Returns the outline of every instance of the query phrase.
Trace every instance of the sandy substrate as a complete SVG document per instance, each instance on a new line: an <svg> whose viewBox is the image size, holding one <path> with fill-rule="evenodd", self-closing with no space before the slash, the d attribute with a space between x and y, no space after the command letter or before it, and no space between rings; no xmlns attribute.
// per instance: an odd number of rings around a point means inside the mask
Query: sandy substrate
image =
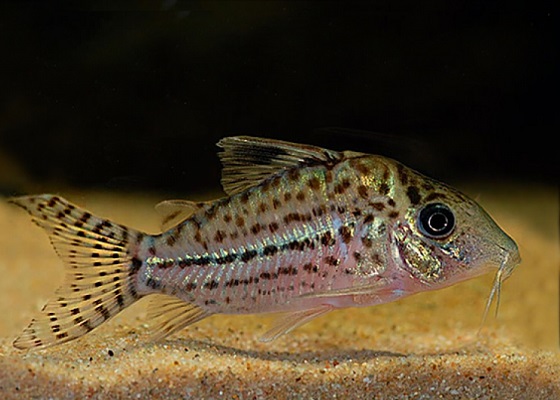
<svg viewBox="0 0 560 400"><path fill-rule="evenodd" d="M0 398L278 398L467 399L471 398L560 399L560 354L558 350L558 271L560 263L558 228L558 192L540 187L511 187L499 189L478 185L467 188L519 244L524 262L504 285L498 320L491 315L480 335L476 335L492 279L487 276L436 292L420 294L401 301L376 307L338 311L321 318L272 343L261 343L257 340L272 319L264 316L213 316L160 343L149 342L150 321L145 316L146 301L140 302L94 332L76 341L44 351L20 352L10 344L62 281L63 269L45 234L33 225L24 212L0 200ZM158 231L158 218L152 207L161 199L153 196L63 192L64 196L100 215L151 232Z"/></svg>

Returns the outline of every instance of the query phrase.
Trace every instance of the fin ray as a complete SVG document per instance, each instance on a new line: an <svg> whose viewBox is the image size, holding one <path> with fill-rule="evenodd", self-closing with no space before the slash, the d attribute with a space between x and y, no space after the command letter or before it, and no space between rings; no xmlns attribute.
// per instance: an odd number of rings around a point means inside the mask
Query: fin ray
<svg viewBox="0 0 560 400"><path fill-rule="evenodd" d="M213 314L194 304L182 300L173 296L159 294L151 296L151 300L148 311L148 315L149 319L154 321L155 328L152 334L152 340L157 341L162 340L172 334Z"/></svg>
<svg viewBox="0 0 560 400"><path fill-rule="evenodd" d="M286 170L299 167L339 161L343 158L343 153L333 151L310 145L296 144L278 140L245 136L225 137L216 144L224 150L218 154L223 166L221 183L227 195L233 195L259 184L266 179Z"/></svg>
<svg viewBox="0 0 560 400"><path fill-rule="evenodd" d="M130 252L130 241L135 242L137 237L142 234L110 221L97 217L57 196L51 195L21 197L9 199L9 202L22 208L28 212L36 224L46 230L57 253L65 263L66 269L65 281L43 308L40 313L14 342L15 348L24 349L39 347L46 347L67 342L82 336L109 319L140 298L136 290L135 278L138 267L132 263Z"/></svg>
<svg viewBox="0 0 560 400"><path fill-rule="evenodd" d="M161 226L163 231L166 231L182 222L191 216L195 212L203 207L203 203L198 203L193 201L178 199L174 200L166 200L159 203L155 206L156 211L162 216Z"/></svg>
<svg viewBox="0 0 560 400"><path fill-rule="evenodd" d="M369 295L378 294L380 289L382 289L387 283L387 279L382 279L370 284L345 288L324 291L318 292L312 292L304 294L298 297L300 299L336 297L351 295Z"/></svg>
<svg viewBox="0 0 560 400"><path fill-rule="evenodd" d="M268 331L263 334L259 340L262 342L270 342L285 334L286 334L320 316L333 310L334 306L326 304L317 307L305 310L289 313L278 319Z"/></svg>

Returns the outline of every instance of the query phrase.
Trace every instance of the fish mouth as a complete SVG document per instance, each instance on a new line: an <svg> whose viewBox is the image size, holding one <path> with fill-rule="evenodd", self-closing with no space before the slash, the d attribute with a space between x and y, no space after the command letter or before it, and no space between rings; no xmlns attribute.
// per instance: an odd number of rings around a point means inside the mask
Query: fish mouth
<svg viewBox="0 0 560 400"><path fill-rule="evenodd" d="M498 245L497 257L489 260L490 266L497 269L495 280L497 279L502 282L509 278L515 269L521 262L521 257L519 251L515 242L511 241L511 242L504 246Z"/></svg>

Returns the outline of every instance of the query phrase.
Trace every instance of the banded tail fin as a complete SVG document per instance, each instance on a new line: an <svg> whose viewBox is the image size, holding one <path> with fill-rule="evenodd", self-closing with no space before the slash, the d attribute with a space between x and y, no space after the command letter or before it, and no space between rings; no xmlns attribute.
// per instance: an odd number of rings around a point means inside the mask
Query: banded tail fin
<svg viewBox="0 0 560 400"><path fill-rule="evenodd" d="M37 318L32 320L30 324L14 342L15 348L24 349L52 346L73 340L89 332L133 303L141 297L137 292L135 278L141 263L132 256L131 248L143 234L116 223L96 217L61 198L53 195L39 195L13 198L8 201L22 208L28 212L36 224L46 230L57 253L64 261L66 268L66 276L64 284L56 291L56 296L45 305Z"/></svg>

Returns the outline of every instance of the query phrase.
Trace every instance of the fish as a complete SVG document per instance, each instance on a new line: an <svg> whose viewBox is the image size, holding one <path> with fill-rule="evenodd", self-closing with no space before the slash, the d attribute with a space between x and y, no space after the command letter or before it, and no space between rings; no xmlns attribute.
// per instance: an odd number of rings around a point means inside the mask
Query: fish
<svg viewBox="0 0 560 400"><path fill-rule="evenodd" d="M283 313L260 340L271 341L318 317L338 309L371 306L389 302L422 292L440 289L497 270L485 315L495 295L499 298L502 283L521 261L517 245L476 202L456 189L421 174L390 158L353 151L336 151L278 140L244 136L221 138L219 157L223 165L221 183L227 196L209 201L167 200L155 206L163 216L163 228L160 234L149 234L97 216L57 195L45 194L10 198L9 202L26 210L35 223L47 232L54 248L65 264L66 280L13 344L18 349L42 348L64 343L83 336L144 297L151 297L148 316L155 340L160 340L212 315Z"/></svg>

